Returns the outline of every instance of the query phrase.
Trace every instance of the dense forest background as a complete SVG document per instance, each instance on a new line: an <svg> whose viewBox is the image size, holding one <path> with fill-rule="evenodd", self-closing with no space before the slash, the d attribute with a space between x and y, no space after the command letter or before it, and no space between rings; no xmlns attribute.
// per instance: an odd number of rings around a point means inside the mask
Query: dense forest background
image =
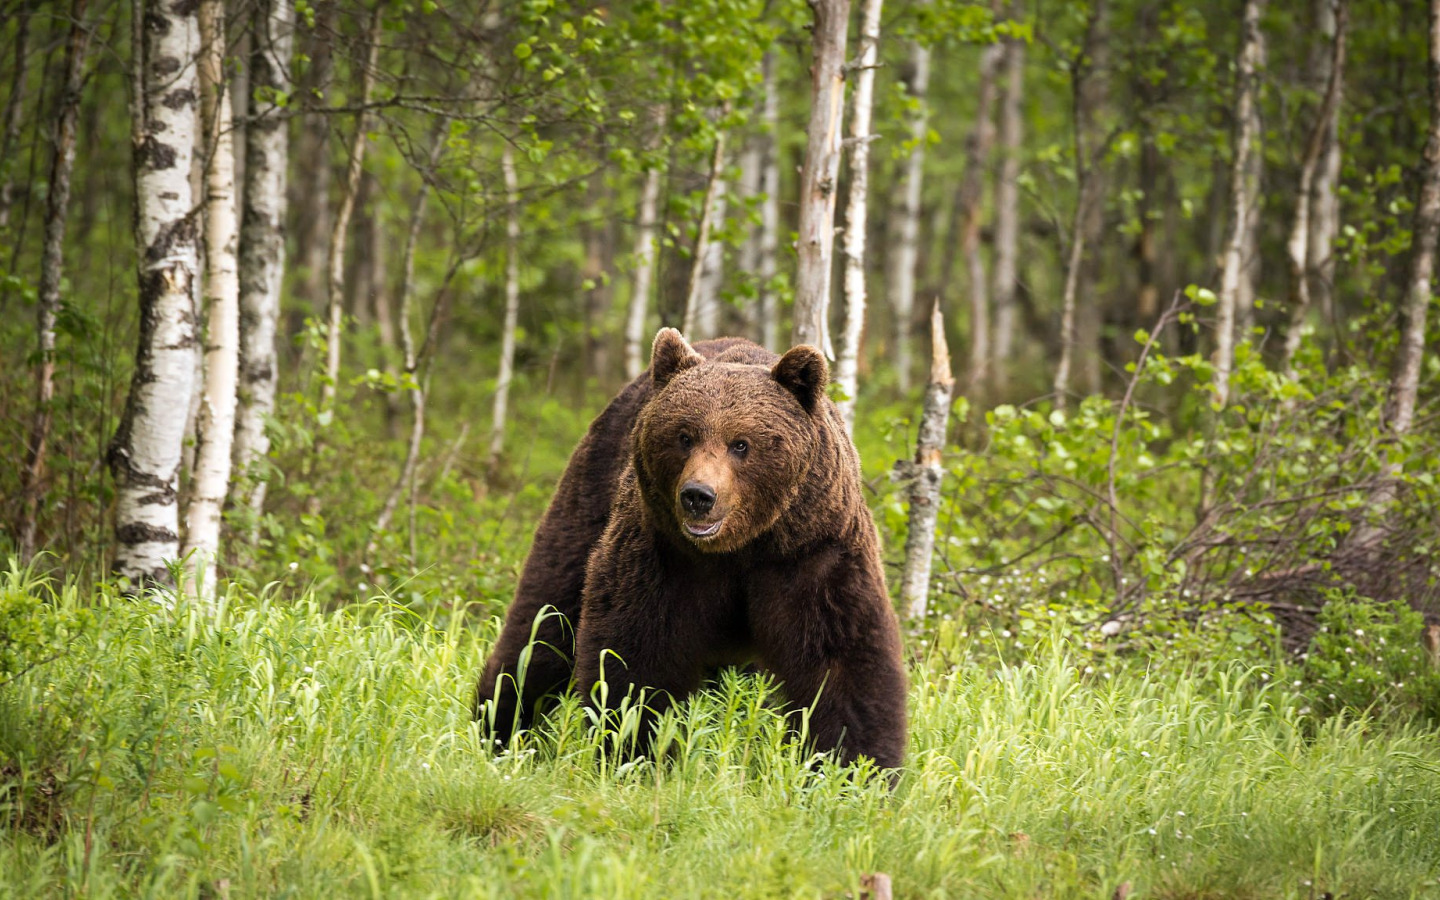
<svg viewBox="0 0 1440 900"><path fill-rule="evenodd" d="M1432 289L1440 218L1440 0L810 0L0 0L0 454L0 827L0 896L890 897L903 896L1440 897L1433 811L1440 802L1440 325ZM600 726L573 695L502 754L482 743L473 718L474 685L544 508L586 423L644 366L661 325L694 339L743 334L776 351L809 342L831 357L832 393L851 425L905 636L911 729L904 771L884 777L808 755L766 675L730 670L659 720L654 761L616 753L634 732Z"/></svg>

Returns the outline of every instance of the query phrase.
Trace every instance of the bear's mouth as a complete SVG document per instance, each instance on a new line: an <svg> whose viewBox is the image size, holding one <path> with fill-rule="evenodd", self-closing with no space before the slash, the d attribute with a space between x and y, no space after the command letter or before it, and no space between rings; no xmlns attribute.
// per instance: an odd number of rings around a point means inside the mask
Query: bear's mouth
<svg viewBox="0 0 1440 900"><path fill-rule="evenodd" d="M720 529L723 523L723 517L711 523L699 523L685 522L684 526L686 530L692 537L701 538L708 538L714 536Z"/></svg>

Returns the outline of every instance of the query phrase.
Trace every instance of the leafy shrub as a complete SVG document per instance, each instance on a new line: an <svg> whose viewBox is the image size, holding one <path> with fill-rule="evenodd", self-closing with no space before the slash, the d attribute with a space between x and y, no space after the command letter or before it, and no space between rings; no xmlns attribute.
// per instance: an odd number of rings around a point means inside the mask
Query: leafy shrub
<svg viewBox="0 0 1440 900"><path fill-rule="evenodd" d="M1311 706L1317 715L1368 711L1407 717L1418 716L1432 722L1440 721L1440 670L1431 663L1419 642L1424 618L1402 601L1378 602L1355 596L1332 597L1319 613L1319 626L1299 668L1300 679L1312 698Z"/></svg>

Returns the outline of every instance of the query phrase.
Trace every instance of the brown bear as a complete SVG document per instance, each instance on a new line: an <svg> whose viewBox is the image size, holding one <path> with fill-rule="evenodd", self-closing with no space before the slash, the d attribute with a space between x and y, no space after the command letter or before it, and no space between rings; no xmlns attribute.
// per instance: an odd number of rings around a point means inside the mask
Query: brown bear
<svg viewBox="0 0 1440 900"><path fill-rule="evenodd" d="M814 747L848 762L863 754L887 769L899 766L904 750L906 685L897 624L884 581L876 528L863 499L858 457L836 407L824 394L829 372L820 351L800 345L780 357L744 339L728 338L689 345L677 330L665 328L655 338L649 370L623 389L591 426L575 452L539 527L513 603L477 687L476 712L499 743L530 722L570 682L593 707L645 690L649 717L692 692L719 666L756 662L775 676L794 714L810 709L808 732ZM607 690L597 692L603 669Z"/></svg>

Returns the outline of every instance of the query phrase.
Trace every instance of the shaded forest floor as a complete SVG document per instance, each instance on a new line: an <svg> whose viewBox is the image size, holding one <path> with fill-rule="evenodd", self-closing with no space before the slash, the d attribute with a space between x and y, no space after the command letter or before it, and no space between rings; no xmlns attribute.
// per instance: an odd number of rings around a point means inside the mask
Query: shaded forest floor
<svg viewBox="0 0 1440 900"><path fill-rule="evenodd" d="M497 623L414 613L380 599L329 612L306 598L230 594L219 613L59 590L13 569L0 587L47 601L52 652L0 688L0 897L83 896L246 897L856 897L865 873L888 872L898 897L1109 897L1126 882L1133 897L1440 897L1440 740L1432 733L1360 719L1314 719L1301 696L1264 669L1234 666L1160 674L1125 667L1087 673L1062 642L1041 641L1022 662L951 669L934 653L912 665L911 742L906 767L893 791L871 773L815 768L786 736L761 679L730 674L667 720L668 762L615 765L573 702L503 757L481 751L469 721L470 690Z"/></svg>

